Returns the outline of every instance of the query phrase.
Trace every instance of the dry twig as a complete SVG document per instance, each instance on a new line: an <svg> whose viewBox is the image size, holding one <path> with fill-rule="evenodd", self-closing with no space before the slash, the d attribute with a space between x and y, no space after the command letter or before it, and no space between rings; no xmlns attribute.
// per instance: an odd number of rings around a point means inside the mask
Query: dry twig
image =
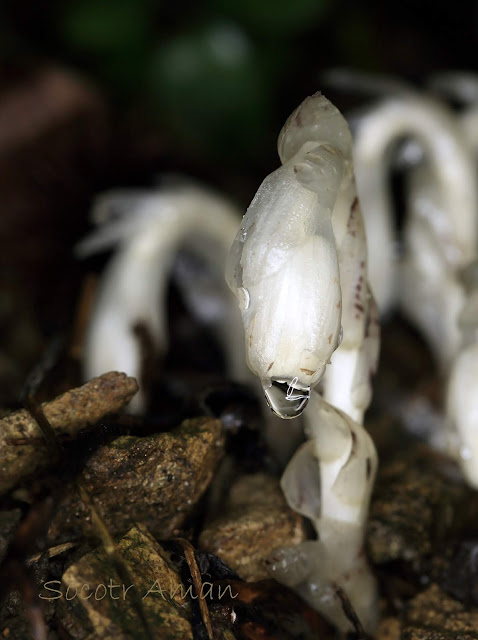
<svg viewBox="0 0 478 640"><path fill-rule="evenodd" d="M191 575L191 576L196 592L199 596L198 601L203 621L207 631L209 640L213 640L212 626L209 612L205 598L198 594L202 594L202 582L201 575L195 556L194 547L186 540L178 537L177 541L181 544Z"/></svg>

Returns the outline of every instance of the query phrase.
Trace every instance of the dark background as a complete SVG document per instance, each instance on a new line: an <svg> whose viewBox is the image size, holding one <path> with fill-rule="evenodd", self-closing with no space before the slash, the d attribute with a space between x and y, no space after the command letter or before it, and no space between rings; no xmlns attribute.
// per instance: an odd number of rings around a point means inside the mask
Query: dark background
<svg viewBox="0 0 478 640"><path fill-rule="evenodd" d="M396 2L337 0L221 0L165 2L150 0L4 0L0 5L0 376L1 380L23 379L24 367L14 369L13 362L34 363L49 336L71 329L84 276L92 264L79 264L72 255L72 247L89 230L88 213L94 194L115 186L153 185L163 173L184 173L226 193L245 210L263 177L277 166L276 137L285 119L304 97L320 89L346 112L355 97L329 88L323 80L324 71L337 67L395 76L421 86L431 72L453 69L477 71L478 2L470 1L403 0Z"/></svg>
<svg viewBox="0 0 478 640"><path fill-rule="evenodd" d="M269 168L275 161L274 139L285 118L304 96L324 87L320 73L336 66L401 76L420 83L429 72L445 69L477 69L478 4L474 1L402 0L398 2L338 0L223 0L162 2L155 0L5 0L0 9L0 41L6 61L47 60L79 71L96 83L117 115L142 109L141 122L147 114L158 137L164 137L163 149L172 155L158 164L157 171L184 163L210 164L210 173L237 172L243 175Z"/></svg>

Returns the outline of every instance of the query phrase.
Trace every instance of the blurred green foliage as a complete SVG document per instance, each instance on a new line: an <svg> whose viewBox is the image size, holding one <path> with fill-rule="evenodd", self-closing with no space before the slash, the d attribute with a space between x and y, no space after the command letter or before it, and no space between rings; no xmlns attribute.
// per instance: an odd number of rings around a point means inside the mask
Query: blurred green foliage
<svg viewBox="0 0 478 640"><path fill-rule="evenodd" d="M152 57L149 79L149 84L158 104L171 125L179 133L205 145L211 143L219 150L245 152L252 139L257 138L266 125L266 115L272 87L271 78L267 76L255 46L242 30L231 23L221 23L217 22L196 28L169 40L156 48Z"/></svg>
<svg viewBox="0 0 478 640"><path fill-rule="evenodd" d="M115 95L124 100L142 100L180 141L202 149L204 155L226 154L226 161L233 164L257 159L262 144L269 141L271 127L270 116L283 77L296 61L290 41L322 19L328 0L266 0L262 1L210 0L204 3L185 5L180 20L173 7L165 8L153 0L77 0L61 6L56 27L58 36L75 60L84 65Z"/></svg>
<svg viewBox="0 0 478 640"><path fill-rule="evenodd" d="M61 26L65 39L73 46L84 51L100 53L113 53L134 48L140 45L150 37L150 24L148 18L149 3L141 0L84 0L67 6L65 13L62 17Z"/></svg>
<svg viewBox="0 0 478 640"><path fill-rule="evenodd" d="M211 4L217 12L222 12L250 28L255 32L275 38L286 38L308 28L313 24L315 25L321 20L325 8L329 4L329 0L211 0Z"/></svg>
<svg viewBox="0 0 478 640"><path fill-rule="evenodd" d="M57 28L62 39L69 50L83 57L101 79L121 94L126 96L142 87L145 69L148 63L152 41L154 37L151 21L151 3L147 0L83 0L72 3L67 3L60 11Z"/></svg>

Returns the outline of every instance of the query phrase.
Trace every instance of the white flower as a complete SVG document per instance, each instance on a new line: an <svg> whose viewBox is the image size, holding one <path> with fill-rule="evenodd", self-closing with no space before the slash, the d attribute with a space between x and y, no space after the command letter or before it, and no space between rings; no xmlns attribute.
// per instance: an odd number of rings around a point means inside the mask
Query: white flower
<svg viewBox="0 0 478 640"><path fill-rule="evenodd" d="M323 96L317 94L304 101L288 119L279 137L278 146L283 165L263 181L247 212L230 253L226 275L227 282L239 300L244 328L247 361L252 371L261 379L267 400L275 412L283 418L295 417L304 409L312 386L318 383L340 342L343 325L342 351L361 352L367 323L370 297L366 275L366 245L351 163L351 139L347 124L337 109ZM350 401L358 358L349 358L348 370L350 393L342 400L359 421L365 407L363 397L356 408ZM325 396L338 396L337 381L325 382ZM335 368L344 372L341 362Z"/></svg>

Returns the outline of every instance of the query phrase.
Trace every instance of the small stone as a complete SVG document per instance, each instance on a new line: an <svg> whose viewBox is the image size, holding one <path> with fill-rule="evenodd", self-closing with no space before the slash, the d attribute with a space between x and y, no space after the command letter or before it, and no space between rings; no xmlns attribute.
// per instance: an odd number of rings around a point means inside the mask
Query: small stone
<svg viewBox="0 0 478 640"><path fill-rule="evenodd" d="M135 522L145 524L152 534L159 538L170 538L183 524L206 490L213 476L216 465L222 455L224 442L221 421L209 418L185 420L180 427L170 432L160 433L145 437L123 436L103 446L90 457L85 466L83 473L87 487L96 506L112 535L122 535ZM73 484L58 508L49 531L49 540L57 543L96 534L89 513L79 497Z"/></svg>
<svg viewBox="0 0 478 640"><path fill-rule="evenodd" d="M395 561L403 561L418 573L428 561L429 556L438 550L444 541L467 527L477 511L478 495L466 486L455 464L423 447L413 452L409 450L397 456L379 470L371 505L367 539L368 551L371 561L375 564L384 564Z"/></svg>
<svg viewBox="0 0 478 640"><path fill-rule="evenodd" d="M272 552L279 547L296 545L307 538L303 518L289 508L283 496L277 479L262 473L241 476L231 487L223 515L207 524L199 539L199 547L218 556L242 578L248 581L256 581L269 577L264 563Z"/></svg>
<svg viewBox="0 0 478 640"><path fill-rule="evenodd" d="M478 609L467 610L464 605L445 594L437 585L433 584L426 590L415 597L408 605L405 611L405 618L402 624L402 631L401 640L476 640L478 636Z"/></svg>
<svg viewBox="0 0 478 640"><path fill-rule="evenodd" d="M442 589L461 602L478 606L478 540L476 539L458 541L451 553L447 548L447 552L433 559L433 564L437 567L434 573L436 580Z"/></svg>
<svg viewBox="0 0 478 640"><path fill-rule="evenodd" d="M137 381L123 373L109 372L63 394L51 401L42 403L41 407L54 432L59 436L64 435L73 436L86 427L94 424L106 415L117 412L127 405L138 390ZM41 469L45 468L52 462L50 449L42 441L42 433L36 421L27 410L19 410L0 420L0 494L7 492L27 477L32 476ZM27 443L32 438L32 444Z"/></svg>
<svg viewBox="0 0 478 640"><path fill-rule="evenodd" d="M75 640L83 640L90 637L117 640L147 638L146 633L133 604L133 590L138 596L146 618L154 632L154 637L166 640L194 640L190 620L191 614L185 588L167 553L143 527L132 527L117 545L122 559L129 571L132 581L129 585L120 579L111 561L102 549L86 554L63 574L61 585L58 580L54 585L46 584L41 593L42 598L57 596L63 613L62 620L66 629Z"/></svg>
<svg viewBox="0 0 478 640"><path fill-rule="evenodd" d="M400 621L396 618L386 618L380 621L379 626L375 635L377 640L401 640L401 628Z"/></svg>

